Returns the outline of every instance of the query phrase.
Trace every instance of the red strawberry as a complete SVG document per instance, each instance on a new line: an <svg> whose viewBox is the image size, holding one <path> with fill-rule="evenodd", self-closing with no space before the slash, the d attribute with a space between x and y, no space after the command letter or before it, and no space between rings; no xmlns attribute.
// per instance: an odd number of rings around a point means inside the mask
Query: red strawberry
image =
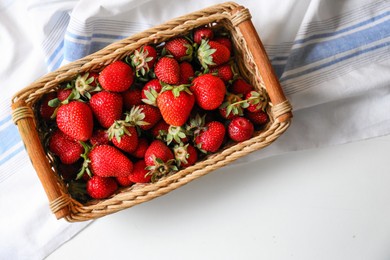
<svg viewBox="0 0 390 260"><path fill-rule="evenodd" d="M137 147L135 151L131 153L131 155L139 159L140 159L144 158L145 154L146 151L149 146L149 143L147 139L142 137L143 138L139 138Z"/></svg>
<svg viewBox="0 0 390 260"><path fill-rule="evenodd" d="M130 174L129 176L117 177L115 178L118 184L123 187L128 187L132 185L133 183L129 178ZM134 168L133 166L133 170L134 172Z"/></svg>
<svg viewBox="0 0 390 260"><path fill-rule="evenodd" d="M78 142L72 139L59 130L56 130L52 135L50 138L49 145L49 150L59 157L62 163L67 164L72 164L79 160L84 151L82 145Z"/></svg>
<svg viewBox="0 0 390 260"><path fill-rule="evenodd" d="M142 104L142 99L141 90L135 88L131 88L122 93L123 101L124 108L127 110L130 110L133 106Z"/></svg>
<svg viewBox="0 0 390 260"><path fill-rule="evenodd" d="M254 125L262 125L267 123L269 119L267 113L261 110L256 112L252 112L246 111L245 113L245 117L249 119Z"/></svg>
<svg viewBox="0 0 390 260"><path fill-rule="evenodd" d="M59 129L66 134L72 138L77 140L86 141L92 136L93 128L93 115L90 107L86 104L82 102L78 101L73 101L69 103L60 106L57 113L56 121Z"/></svg>
<svg viewBox="0 0 390 260"><path fill-rule="evenodd" d="M252 91L248 93L247 93L245 97L249 105L247 108L248 111L252 112L256 112L262 110L263 110L266 108L268 101L268 100L265 90L264 92L258 91Z"/></svg>
<svg viewBox="0 0 390 260"><path fill-rule="evenodd" d="M228 48L231 53L232 51L232 43L230 39L226 37L217 37L219 38L215 38L214 41L218 42Z"/></svg>
<svg viewBox="0 0 390 260"><path fill-rule="evenodd" d="M135 68L137 76L139 77L141 76L145 76L153 67L157 58L157 54L156 50L153 46L147 45L146 45L135 51L134 53L131 57L131 63L134 68Z"/></svg>
<svg viewBox="0 0 390 260"><path fill-rule="evenodd" d="M127 114L126 121L130 122L133 125L137 125L142 129L144 130L148 130L152 128L162 117L159 109L156 107L146 104L142 104L137 106L136 106L131 109L130 113Z"/></svg>
<svg viewBox="0 0 390 260"><path fill-rule="evenodd" d="M177 85L180 81L180 68L178 62L173 58L167 57L163 57L159 60L158 60L155 66L155 73L157 78L162 81L168 84L175 85Z"/></svg>
<svg viewBox="0 0 390 260"><path fill-rule="evenodd" d="M233 141L240 142L250 139L253 135L254 131L254 126L251 121L243 117L235 117L230 123L228 127L228 132L229 136Z"/></svg>
<svg viewBox="0 0 390 260"><path fill-rule="evenodd" d="M255 88L244 80L242 79L238 79L236 80L235 80L231 88L230 87L230 92L231 92L238 95L238 94L242 94L244 96Z"/></svg>
<svg viewBox="0 0 390 260"><path fill-rule="evenodd" d="M153 79L149 81L143 86L142 93L141 92L143 102L150 105L157 106L156 100L159 93L161 92L162 86L159 80L157 79Z"/></svg>
<svg viewBox="0 0 390 260"><path fill-rule="evenodd" d="M41 115L42 119L46 121L51 120L51 117L55 111L56 107L52 107L48 104L50 100L54 99L56 98L56 94L55 92L51 92L47 94L46 94L42 97L41 102L39 109L40 117Z"/></svg>
<svg viewBox="0 0 390 260"><path fill-rule="evenodd" d="M210 28L206 27L202 27L194 30L193 37L195 43L200 44L201 44L202 39L207 40L213 39L214 35L213 30Z"/></svg>
<svg viewBox="0 0 390 260"><path fill-rule="evenodd" d="M130 153L134 152L138 145L138 136L136 128L127 122L123 120L119 120L114 122L112 126L108 129L108 136L109 138L116 147L126 152Z"/></svg>
<svg viewBox="0 0 390 260"><path fill-rule="evenodd" d="M198 158L197 150L192 145L188 144L186 145L176 145L174 148L174 152L175 158L178 163L178 164L181 168L185 168L195 164L197 162Z"/></svg>
<svg viewBox="0 0 390 260"><path fill-rule="evenodd" d="M162 90L157 99L157 105L161 112L164 121L170 125L176 126L180 126L184 124L189 117L195 102L195 97L184 84L176 87L167 87Z"/></svg>
<svg viewBox="0 0 390 260"><path fill-rule="evenodd" d="M108 144L110 143L107 132L105 130L101 129L98 129L94 131L89 141L93 145L97 145Z"/></svg>
<svg viewBox="0 0 390 260"><path fill-rule="evenodd" d="M97 176L93 176L87 183L87 187L86 187L88 195L93 198L96 199L104 199L109 197L115 193L118 188L118 185L114 178L106 178Z"/></svg>
<svg viewBox="0 0 390 260"><path fill-rule="evenodd" d="M194 78L195 74L194 70L192 66L189 62L184 61L179 64L180 68L180 84L189 84L192 80Z"/></svg>
<svg viewBox="0 0 390 260"><path fill-rule="evenodd" d="M134 80L133 70L129 65L121 61L116 61L105 67L100 73L98 79L103 89L114 92L122 92L128 89L132 84Z"/></svg>
<svg viewBox="0 0 390 260"><path fill-rule="evenodd" d="M165 143L160 140L154 140L150 145L147 150L146 150L144 159L147 166L151 166L155 165L155 163L156 157L164 162L174 159L174 156L171 150Z"/></svg>
<svg viewBox="0 0 390 260"><path fill-rule="evenodd" d="M189 41L182 37L178 37L167 41L165 45L165 48L168 52L170 54L177 60L180 61L188 60L192 60L193 50L193 48Z"/></svg>
<svg viewBox="0 0 390 260"><path fill-rule="evenodd" d="M112 146L108 145L98 145L93 148L90 152L88 156L89 157L91 170L93 174L103 177L115 177L128 176L132 172L133 168L133 164L130 159L129 159L121 152L116 148Z"/></svg>
<svg viewBox="0 0 390 260"><path fill-rule="evenodd" d="M196 145L201 151L206 152L216 152L221 146L224 140L226 131L224 125L221 123L217 121L213 121L206 124L205 129L202 130L195 138L195 143Z"/></svg>
<svg viewBox="0 0 390 260"><path fill-rule="evenodd" d="M115 120L119 120L121 118L122 114L123 100L121 95L117 93L114 93L106 91L102 91L92 96L90 100L90 105L95 116L101 126L105 128L109 128L113 124Z"/></svg>
<svg viewBox="0 0 390 260"><path fill-rule="evenodd" d="M72 89L60 89L57 93L57 97L61 102L67 100L65 99L69 99L68 98L72 92Z"/></svg>
<svg viewBox="0 0 390 260"><path fill-rule="evenodd" d="M219 78L213 75L209 74L204 74L194 79L192 85L190 89L193 93L195 97L197 104L202 108L206 110L213 110L219 107L222 103L225 97L226 89L224 82Z"/></svg>
<svg viewBox="0 0 390 260"><path fill-rule="evenodd" d="M148 171L148 175L151 175L151 181L153 182L162 177L174 171L177 171L177 167L174 164L174 156L171 150L166 144L159 140L154 140L146 151L144 160Z"/></svg>
<svg viewBox="0 0 390 260"><path fill-rule="evenodd" d="M163 139L163 137L167 135L168 130L169 126L164 120L160 120L151 130L151 132L152 136L156 139Z"/></svg>
<svg viewBox="0 0 390 260"><path fill-rule="evenodd" d="M147 183L151 181L151 178L152 176L148 174L148 170L145 168L147 167L144 160L141 160L134 163L134 167L133 172L128 176L129 180L135 183Z"/></svg>
<svg viewBox="0 0 390 260"><path fill-rule="evenodd" d="M211 41L203 40L201 44L198 49L197 54L198 59L202 66L202 67L206 69L218 66L223 64L227 62L230 58L230 52L228 48L221 44L215 41Z"/></svg>
<svg viewBox="0 0 390 260"><path fill-rule="evenodd" d="M233 79L234 75L232 68L233 67L229 64L224 64L210 70L210 73L220 78L226 83Z"/></svg>

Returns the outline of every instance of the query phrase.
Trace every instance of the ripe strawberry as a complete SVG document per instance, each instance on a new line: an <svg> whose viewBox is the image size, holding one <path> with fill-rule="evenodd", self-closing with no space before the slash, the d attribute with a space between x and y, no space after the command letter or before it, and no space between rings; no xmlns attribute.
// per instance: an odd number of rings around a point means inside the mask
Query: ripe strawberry
<svg viewBox="0 0 390 260"><path fill-rule="evenodd" d="M184 61L179 64L180 68L180 84L189 84L192 80L194 78L195 74L194 70L192 66L189 62Z"/></svg>
<svg viewBox="0 0 390 260"><path fill-rule="evenodd" d="M187 60L191 61L192 59L193 52L193 48L191 44L188 40L183 37L177 37L166 42L165 47L166 51L170 54L178 61L182 61Z"/></svg>
<svg viewBox="0 0 390 260"><path fill-rule="evenodd" d="M194 30L193 37L195 43L200 44L201 44L202 39L205 40L209 40L213 39L214 35L213 30L210 28L206 27L202 27Z"/></svg>
<svg viewBox="0 0 390 260"><path fill-rule="evenodd" d="M114 178L106 178L97 176L93 176L87 183L86 189L89 196L95 199L105 199L109 197L115 193L118 188L118 185Z"/></svg>
<svg viewBox="0 0 390 260"><path fill-rule="evenodd" d="M98 79L103 89L114 92L122 92L128 89L132 84L134 80L133 69L127 64L121 61L116 61L105 67L100 73Z"/></svg>
<svg viewBox="0 0 390 260"><path fill-rule="evenodd" d="M254 112L246 111L245 113L245 117L249 119L254 125L263 125L267 123L269 119L269 118L266 112L261 110L260 111Z"/></svg>
<svg viewBox="0 0 390 260"><path fill-rule="evenodd" d="M115 178L118 184L123 187L128 187L132 185L133 183L129 178L130 174L129 176L117 177ZM134 169L133 170L134 172Z"/></svg>
<svg viewBox="0 0 390 260"><path fill-rule="evenodd" d="M157 79L153 79L149 81L143 86L142 93L141 92L143 102L150 105L157 106L156 100L159 93L161 92L162 86L159 80Z"/></svg>
<svg viewBox="0 0 390 260"><path fill-rule="evenodd" d="M90 141L91 145L97 145L108 144L110 143L107 132L105 130L101 129L98 129L94 131L89 141Z"/></svg>
<svg viewBox="0 0 390 260"><path fill-rule="evenodd" d="M66 100L67 99L68 99L72 92L72 89L67 89L67 88L65 89L60 89L57 93L57 97L61 102Z"/></svg>
<svg viewBox="0 0 390 260"><path fill-rule="evenodd" d="M113 124L115 120L119 120L121 118L122 114L123 100L121 95L117 93L114 93L106 91L102 91L94 95L93 95L89 102L95 117L103 128L109 128Z"/></svg>
<svg viewBox="0 0 390 260"><path fill-rule="evenodd" d="M158 60L155 66L155 73L157 78L165 83L173 85L177 85L180 81L180 67L177 61L173 58L167 57L165 56Z"/></svg>
<svg viewBox="0 0 390 260"><path fill-rule="evenodd" d="M145 154L146 151L149 146L149 143L147 139L142 137L140 138L139 138L137 147L135 151L131 153L130 154L136 158L140 159L144 158Z"/></svg>
<svg viewBox="0 0 390 260"><path fill-rule="evenodd" d="M161 112L164 121L170 125L176 126L180 126L184 124L187 120L195 103L195 97L188 88L184 85L180 85L175 87L169 86L163 89L159 95L157 99L157 105Z"/></svg>
<svg viewBox="0 0 390 260"><path fill-rule="evenodd" d="M133 106L142 104L142 99L141 90L134 88L130 88L122 93L123 101L124 108L127 110L130 110Z"/></svg>
<svg viewBox="0 0 390 260"><path fill-rule="evenodd" d="M224 82L219 78L213 75L209 74L204 74L194 79L192 85L190 89L193 93L195 97L196 102L199 106L205 110L213 110L219 107L222 103L225 97L226 89Z"/></svg>
<svg viewBox="0 0 390 260"><path fill-rule="evenodd" d="M136 125L140 127L140 128L144 130L148 130L154 127L154 126L162 117L160 110L156 107L146 104L140 104L142 105L135 106L131 109L130 113L128 113L126 117L126 121L130 122L132 125Z"/></svg>
<svg viewBox="0 0 390 260"><path fill-rule="evenodd" d="M235 117L230 123L228 127L228 132L229 136L233 141L240 142L250 139L253 135L254 131L254 126L251 121L250 121L244 117Z"/></svg>
<svg viewBox="0 0 390 260"><path fill-rule="evenodd" d="M226 37L217 37L219 38L215 38L214 41L218 42L228 48L231 53L232 51L232 43L230 39Z"/></svg>
<svg viewBox="0 0 390 260"><path fill-rule="evenodd" d="M210 40L212 41L203 40L197 51L197 57L203 68L207 69L221 65L227 62L230 58L230 52L228 48L221 44L215 41Z"/></svg>
<svg viewBox="0 0 390 260"><path fill-rule="evenodd" d="M157 158L163 161L164 162L174 159L174 156L171 150L165 143L160 140L154 140L149 146L145 153L145 155L144 159L147 166L151 166L155 165L155 161Z"/></svg>
<svg viewBox="0 0 390 260"><path fill-rule="evenodd" d="M233 79L234 75L232 68L233 67L229 64L224 64L210 70L210 73L220 78L226 83Z"/></svg>
<svg viewBox="0 0 390 260"><path fill-rule="evenodd" d="M144 160L148 171L148 175L151 175L151 181L153 182L162 177L172 172L177 171L177 166L173 163L175 162L173 153L169 147L164 143L160 140L154 140L146 151Z"/></svg>
<svg viewBox="0 0 390 260"><path fill-rule="evenodd" d="M252 112L256 112L262 110L263 110L266 108L268 101L268 99L265 91L252 91L248 93L247 93L245 97L249 105L247 108L248 111Z"/></svg>
<svg viewBox="0 0 390 260"><path fill-rule="evenodd" d="M141 160L134 163L134 167L133 172L128 176L129 180L135 183L147 183L151 181L151 178L152 176L148 174L148 170L145 168L147 167L144 160Z"/></svg>
<svg viewBox="0 0 390 260"><path fill-rule="evenodd" d="M138 136L136 128L129 123L123 120L116 120L108 130L108 137L111 142L118 148L126 152L130 153L134 152L138 145Z"/></svg>
<svg viewBox="0 0 390 260"><path fill-rule="evenodd" d="M174 152L175 158L178 164L181 168L185 168L195 164L197 162L198 158L197 150L192 145L188 144L184 145L177 145L173 148Z"/></svg>
<svg viewBox="0 0 390 260"><path fill-rule="evenodd" d="M66 134L72 138L82 141L86 141L92 136L93 128L93 115L91 109L87 104L80 101L71 101L70 103L60 106L57 113L56 121L59 129Z"/></svg>
<svg viewBox="0 0 390 260"><path fill-rule="evenodd" d="M199 149L203 152L216 152L221 146L224 140L226 131L225 126L221 123L217 121L213 121L206 124L205 129L202 130L195 138L195 143L198 148Z"/></svg>
<svg viewBox="0 0 390 260"><path fill-rule="evenodd" d="M131 63L134 68L135 68L137 77L145 76L153 67L155 63L157 58L157 54L156 50L153 46L147 45L146 45L135 51L133 55L131 57Z"/></svg>
<svg viewBox="0 0 390 260"><path fill-rule="evenodd" d="M167 134L169 126L164 120L160 120L151 130L152 137L155 139L163 139Z"/></svg>
<svg viewBox="0 0 390 260"><path fill-rule="evenodd" d="M231 92L235 94L240 94L244 96L255 88L244 80L242 79L237 79L237 81L236 79L230 89L230 93Z"/></svg>
<svg viewBox="0 0 390 260"><path fill-rule="evenodd" d="M47 121L51 120L51 117L54 113L56 108L49 105L49 101L54 99L56 98L56 94L55 92L51 92L47 94L46 94L42 97L41 102L39 109L40 116L41 116L43 120Z"/></svg>
<svg viewBox="0 0 390 260"><path fill-rule="evenodd" d="M98 145L93 148L88 155L90 162L90 168L93 174L103 177L115 177L128 176L132 172L133 168L133 164L130 159L127 158L121 151L114 147L109 145Z"/></svg>
<svg viewBox="0 0 390 260"><path fill-rule="evenodd" d="M69 137L59 130L56 130L51 136L49 142L49 150L59 157L62 163L67 164L72 164L79 160L84 151L82 145L78 142Z"/></svg>

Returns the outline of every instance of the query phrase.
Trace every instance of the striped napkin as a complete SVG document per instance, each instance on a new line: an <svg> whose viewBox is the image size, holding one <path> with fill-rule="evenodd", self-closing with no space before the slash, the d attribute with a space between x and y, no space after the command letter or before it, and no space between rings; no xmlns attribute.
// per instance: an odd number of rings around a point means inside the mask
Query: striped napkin
<svg viewBox="0 0 390 260"><path fill-rule="evenodd" d="M278 1L243 1L236 1L250 9L253 20L287 96L294 108L293 124L288 131L269 147L240 159L239 163L256 160L269 156L304 149L340 144L390 134L390 5L389 1L352 0L340 1L302 1L294 0L284 1L282 6ZM124 1L97 0L92 2L85 0L75 1L35 0L27 1L8 0L0 2L0 40L2 64L0 68L1 88L0 105L0 259L42 259L89 224L91 222L70 224L62 220L56 220L49 210L46 197L31 165L16 128L12 122L10 114L10 102L13 94L44 74L70 62L96 51L113 42L173 18L224 1L200 0L190 0L179 3L173 0L159 1Z"/></svg>

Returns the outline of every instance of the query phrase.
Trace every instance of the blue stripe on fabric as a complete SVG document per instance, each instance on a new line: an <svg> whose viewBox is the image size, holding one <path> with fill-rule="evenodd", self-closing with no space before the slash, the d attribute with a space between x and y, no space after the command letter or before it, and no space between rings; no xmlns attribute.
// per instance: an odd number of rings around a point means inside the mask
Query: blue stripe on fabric
<svg viewBox="0 0 390 260"><path fill-rule="evenodd" d="M390 42L386 42L363 50L358 50L355 52L351 54L338 58L326 63L310 68L301 72L290 75L285 77L281 79L281 81L285 81L289 79L298 77L315 71L323 68L328 67L334 64L357 56L366 53L373 51L377 49L385 47L390 46Z"/></svg>
<svg viewBox="0 0 390 260"><path fill-rule="evenodd" d="M285 65L278 65L280 64L276 65L272 64L272 66L278 79L280 79L284 71L285 67Z"/></svg>
<svg viewBox="0 0 390 260"><path fill-rule="evenodd" d="M79 40L93 41L94 38L113 39L114 40L123 39L127 37L128 36L109 34L99 33L95 33L90 36L84 36L75 34L68 31L67 30L66 35L69 37L74 39Z"/></svg>
<svg viewBox="0 0 390 260"><path fill-rule="evenodd" d="M380 19L389 15L390 13L390 11L388 11L384 13L373 17L369 19L356 24L342 29L334 32L328 33L316 34L303 39L298 40L294 41L294 44L300 44L311 40L316 39L324 38L333 36L346 32L350 31L359 27L361 27L370 23L372 23Z"/></svg>
<svg viewBox="0 0 390 260"><path fill-rule="evenodd" d="M1 165L8 161L8 160L24 150L24 146L23 145L21 146L11 153L2 159L0 161L0 165Z"/></svg>
<svg viewBox="0 0 390 260"><path fill-rule="evenodd" d="M6 152L7 151L17 143L21 140L17 127L12 123L10 124L0 131L0 134L2 137L0 141L0 155Z"/></svg>
<svg viewBox="0 0 390 260"><path fill-rule="evenodd" d="M369 28L353 33L349 35L340 37L340 38L318 43L314 43L301 48L296 49L292 51L290 55L288 64L286 66L286 70L291 70L317 61L328 58L337 54L361 47L362 46L385 38L389 37L390 33L390 21L388 20Z"/></svg>
<svg viewBox="0 0 390 260"><path fill-rule="evenodd" d="M11 115L9 115L7 116L1 120L0 121L0 126L4 124L9 121L11 121Z"/></svg>
<svg viewBox="0 0 390 260"><path fill-rule="evenodd" d="M51 63L60 51L63 49L64 45L64 41L61 41L60 43L52 54L48 59L47 62L48 65L51 64Z"/></svg>

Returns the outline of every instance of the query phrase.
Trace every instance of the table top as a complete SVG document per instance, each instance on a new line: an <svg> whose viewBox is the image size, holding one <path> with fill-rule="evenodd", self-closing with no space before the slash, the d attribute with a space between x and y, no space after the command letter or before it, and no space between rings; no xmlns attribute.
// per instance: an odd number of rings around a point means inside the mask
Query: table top
<svg viewBox="0 0 390 260"><path fill-rule="evenodd" d="M390 259L388 243L390 238L390 170L389 163L390 135L369 140L331 147L290 153L245 164L225 167L192 182L166 195L145 203L102 218L95 221L75 237L51 254L47 259L111 259L129 257L136 259L314 259Z"/></svg>

